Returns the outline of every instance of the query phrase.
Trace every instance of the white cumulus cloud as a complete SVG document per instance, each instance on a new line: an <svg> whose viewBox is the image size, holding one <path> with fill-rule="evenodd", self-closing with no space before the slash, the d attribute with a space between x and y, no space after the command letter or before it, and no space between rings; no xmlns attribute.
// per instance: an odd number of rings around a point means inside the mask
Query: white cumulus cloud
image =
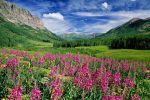
<svg viewBox="0 0 150 100"><path fill-rule="evenodd" d="M53 33L60 34L68 32L69 28L70 30L70 25L65 21L63 21L55 19L51 19L43 18L42 20L43 22L45 27L49 30L53 32Z"/></svg>
<svg viewBox="0 0 150 100"><path fill-rule="evenodd" d="M111 9L111 5L110 5L106 2L105 2L101 4L102 9L105 10L110 10Z"/></svg>
<svg viewBox="0 0 150 100"><path fill-rule="evenodd" d="M69 30L71 26L64 18L62 14L58 12L59 13L55 13L43 14L42 20L44 24L45 27L49 30L57 34L60 34L68 32L68 30Z"/></svg>
<svg viewBox="0 0 150 100"><path fill-rule="evenodd" d="M53 13L43 14L43 17L46 18L51 18L61 20L63 21L64 19L64 17L61 13L57 12L58 13Z"/></svg>

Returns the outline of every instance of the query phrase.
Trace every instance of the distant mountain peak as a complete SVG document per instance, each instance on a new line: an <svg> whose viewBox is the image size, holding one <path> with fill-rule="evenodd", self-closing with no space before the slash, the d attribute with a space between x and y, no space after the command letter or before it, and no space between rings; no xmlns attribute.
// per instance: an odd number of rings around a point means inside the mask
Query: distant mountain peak
<svg viewBox="0 0 150 100"><path fill-rule="evenodd" d="M128 35L137 34L150 34L150 16L149 18L143 19L138 18L134 18L123 24L115 28L114 28L103 34L96 37L106 36L110 36L115 37L121 36L125 35L124 36Z"/></svg>
<svg viewBox="0 0 150 100"><path fill-rule="evenodd" d="M3 0L0 0L0 15L9 21L13 23L25 24L26 25L30 26L34 28L43 29L45 29L44 25L41 20L37 17L32 15L28 10L21 8L16 5Z"/></svg>
<svg viewBox="0 0 150 100"><path fill-rule="evenodd" d="M142 19L139 18L133 18L128 22L133 23L137 21Z"/></svg>
<svg viewBox="0 0 150 100"><path fill-rule="evenodd" d="M146 20L150 20L150 17L149 17L147 18L146 19Z"/></svg>
<svg viewBox="0 0 150 100"><path fill-rule="evenodd" d="M136 18L131 18L133 19L129 20L128 24L129 23L131 24L136 22L139 21L146 21L150 20L150 17L144 19Z"/></svg>

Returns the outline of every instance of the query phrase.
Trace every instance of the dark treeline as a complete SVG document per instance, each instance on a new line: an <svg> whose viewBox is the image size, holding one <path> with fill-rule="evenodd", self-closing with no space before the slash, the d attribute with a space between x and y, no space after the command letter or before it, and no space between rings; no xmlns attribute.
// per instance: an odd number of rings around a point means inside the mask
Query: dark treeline
<svg viewBox="0 0 150 100"><path fill-rule="evenodd" d="M142 50L150 49L150 34L146 35L139 35L128 37L122 37L114 39L112 41L109 47L113 49L144 49Z"/></svg>
<svg viewBox="0 0 150 100"><path fill-rule="evenodd" d="M54 43L53 46L56 47L67 47L65 48L73 47L86 46L91 46L104 45L105 44L106 45L110 44L110 43L112 39L111 38L107 39L109 38L96 38L94 39L87 39L83 40L69 41L64 41L60 43Z"/></svg>
<svg viewBox="0 0 150 100"><path fill-rule="evenodd" d="M85 40L78 40L76 41L66 41L59 43L55 43L54 42L53 47L64 47L68 48L73 47L86 46L94 46L99 45L99 43L95 41Z"/></svg>
<svg viewBox="0 0 150 100"><path fill-rule="evenodd" d="M147 34L142 34L138 35L134 35L128 36L130 35L126 36L128 35L124 36L120 36L116 38L117 37L113 38L107 37L91 39L83 40L71 41L67 41L59 43L56 43L52 46L57 47L72 47L87 46L92 46L103 45L107 45L112 49L150 49L150 34L146 35Z"/></svg>

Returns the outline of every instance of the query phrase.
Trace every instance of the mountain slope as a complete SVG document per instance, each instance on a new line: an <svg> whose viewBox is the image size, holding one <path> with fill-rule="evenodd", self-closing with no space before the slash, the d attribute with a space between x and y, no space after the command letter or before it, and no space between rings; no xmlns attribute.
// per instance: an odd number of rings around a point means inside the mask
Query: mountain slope
<svg viewBox="0 0 150 100"><path fill-rule="evenodd" d="M106 33L98 36L96 37L110 36L114 37L123 36L131 35L142 34L150 34L150 18L144 19L134 18L132 19L126 23L122 25L110 30Z"/></svg>
<svg viewBox="0 0 150 100"><path fill-rule="evenodd" d="M47 42L54 43L52 42L57 42L61 40L63 40L51 32L49 32L49 31L45 29L46 30L38 30L26 25L15 24L5 20L4 18L0 17L0 46L14 46L19 44L30 43L29 41L34 41Z"/></svg>
<svg viewBox="0 0 150 100"><path fill-rule="evenodd" d="M60 42L62 39L46 29L43 25L43 24L40 20L40 19L34 16L28 11L22 8L20 8L13 4L7 2L3 0L0 0L0 47L9 47L21 45L25 46L32 45L32 46L37 42L41 42L41 43L45 42L49 43Z"/></svg>

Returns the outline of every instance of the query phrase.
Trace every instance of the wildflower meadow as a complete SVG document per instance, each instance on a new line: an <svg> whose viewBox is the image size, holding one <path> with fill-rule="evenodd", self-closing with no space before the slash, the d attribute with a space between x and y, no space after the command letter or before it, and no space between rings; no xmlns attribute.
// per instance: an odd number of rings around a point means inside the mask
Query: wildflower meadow
<svg viewBox="0 0 150 100"><path fill-rule="evenodd" d="M110 58L99 58L83 55L77 54L75 55L71 53L63 54L58 54L46 53L44 54L39 51L37 51L34 55L24 51L12 50L4 49L0 51L0 97L3 100L146 100L150 97L149 90L150 82L149 84L150 74L150 62L145 62L122 60L114 60Z"/></svg>

